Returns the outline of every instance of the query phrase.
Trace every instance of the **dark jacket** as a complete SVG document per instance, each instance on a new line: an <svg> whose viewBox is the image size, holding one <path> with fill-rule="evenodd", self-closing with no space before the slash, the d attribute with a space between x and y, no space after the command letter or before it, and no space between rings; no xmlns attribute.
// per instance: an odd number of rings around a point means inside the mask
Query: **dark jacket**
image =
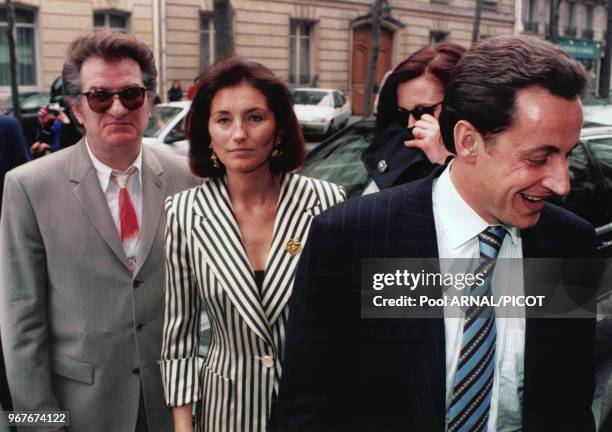
<svg viewBox="0 0 612 432"><path fill-rule="evenodd" d="M411 129L392 124L362 153L362 160L372 179L381 190L420 179L428 175L438 165L431 163L423 151L419 149L405 147L404 142L413 139Z"/></svg>
<svg viewBox="0 0 612 432"><path fill-rule="evenodd" d="M339 204L315 218L297 270L293 295L291 300L283 369L279 395L279 431L444 432L446 404L445 332L443 319L361 319L361 295L362 259L367 258L438 258L437 239L432 206L432 182L442 170L438 169L424 179ZM594 319L526 319L524 359L523 431L594 431L594 424L590 408L594 384L593 373ZM591 225L568 211L546 204L538 224L521 232L524 257L591 257L595 252L595 233ZM571 275L589 277L593 272L572 272ZM530 292L525 278L525 293Z"/></svg>

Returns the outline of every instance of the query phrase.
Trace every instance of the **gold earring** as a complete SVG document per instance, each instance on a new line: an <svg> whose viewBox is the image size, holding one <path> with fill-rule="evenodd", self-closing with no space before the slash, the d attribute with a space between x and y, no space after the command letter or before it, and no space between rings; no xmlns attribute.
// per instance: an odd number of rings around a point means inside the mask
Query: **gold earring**
<svg viewBox="0 0 612 432"><path fill-rule="evenodd" d="M218 157L214 151L212 151L212 153L210 157L210 159L214 168L220 168L220 162L218 158Z"/></svg>

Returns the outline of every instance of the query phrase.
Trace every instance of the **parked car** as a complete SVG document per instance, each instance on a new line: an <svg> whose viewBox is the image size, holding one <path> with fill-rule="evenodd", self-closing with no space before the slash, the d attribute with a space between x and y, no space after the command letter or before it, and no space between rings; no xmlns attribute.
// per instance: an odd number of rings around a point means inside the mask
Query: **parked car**
<svg viewBox="0 0 612 432"><path fill-rule="evenodd" d="M36 135L36 131L39 127L38 116L38 112L41 107L50 103L50 92L30 92L28 93L20 94L20 106L22 122L22 128L28 144L32 144L34 142ZM3 103L4 114L12 116L13 114L12 100L10 98Z"/></svg>
<svg viewBox="0 0 612 432"><path fill-rule="evenodd" d="M294 110L302 130L305 135L312 135L325 136L343 128L348 122L351 112L351 105L345 96L341 91L333 89L311 88L296 88L291 90L291 95L294 105Z"/></svg>
<svg viewBox="0 0 612 432"><path fill-rule="evenodd" d="M571 193L563 199L554 200L556 204L566 208L591 222L596 228L599 250L604 256L612 257L612 127L599 127L595 128L583 128L581 135L581 142L570 155L570 177L572 188ZM371 179L361 160L361 155L374 139L374 119L367 119L355 123L322 143L307 155L306 161L300 171L303 175L331 181L345 187L348 197L359 196Z"/></svg>
<svg viewBox="0 0 612 432"><path fill-rule="evenodd" d="M189 143L186 138L185 129L185 120L190 107L191 101L178 101L180 102L161 103L152 107L151 115L144 133L143 144L153 147L162 148L166 149L178 154L186 156L189 150Z"/></svg>
<svg viewBox="0 0 612 432"><path fill-rule="evenodd" d="M584 106L583 110L584 114L584 126L598 126L596 125L605 126L612 126L612 105L601 104L599 105L592 105Z"/></svg>

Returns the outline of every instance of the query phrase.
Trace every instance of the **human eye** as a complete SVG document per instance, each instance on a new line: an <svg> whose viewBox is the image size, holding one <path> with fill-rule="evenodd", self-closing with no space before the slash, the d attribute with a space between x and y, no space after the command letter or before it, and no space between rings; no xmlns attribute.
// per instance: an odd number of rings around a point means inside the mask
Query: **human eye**
<svg viewBox="0 0 612 432"><path fill-rule="evenodd" d="M252 114L248 116L248 120L251 122L256 123L258 123L264 120L264 118L262 115L258 114Z"/></svg>
<svg viewBox="0 0 612 432"><path fill-rule="evenodd" d="M229 125L231 122L230 118L225 116L221 116L216 119L216 121L217 123L224 126L227 125Z"/></svg>
<svg viewBox="0 0 612 432"><path fill-rule="evenodd" d="M536 167L540 167L545 165L547 161L547 158L543 158L545 159L530 159L528 160L529 164Z"/></svg>
<svg viewBox="0 0 612 432"><path fill-rule="evenodd" d="M543 153L539 152L529 156L527 159L528 164L534 167L540 167L545 165L548 161L550 154L551 153Z"/></svg>

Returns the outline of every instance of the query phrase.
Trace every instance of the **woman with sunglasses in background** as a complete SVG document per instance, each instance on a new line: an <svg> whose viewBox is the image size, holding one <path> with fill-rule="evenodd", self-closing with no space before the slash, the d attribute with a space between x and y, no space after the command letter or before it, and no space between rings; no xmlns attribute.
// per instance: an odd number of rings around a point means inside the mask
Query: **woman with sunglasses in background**
<svg viewBox="0 0 612 432"><path fill-rule="evenodd" d="M343 192L336 185L292 173L304 161L305 145L292 105L288 89L266 66L238 57L231 57L214 65L202 76L188 116L187 127L190 139L190 162L193 173L208 179L200 186L175 195L166 202L166 260L167 264L166 307L161 366L167 403L174 408L175 432L191 431L191 405L201 400L197 416L197 430L211 432L263 432L275 430L275 401L281 372L289 300L293 287L294 274L314 216L344 199ZM211 323L212 337L207 357L203 364L198 355L200 310L206 310Z"/></svg>
<svg viewBox="0 0 612 432"><path fill-rule="evenodd" d="M407 58L396 67L383 86L378 104L374 142L363 152L362 159L373 180L365 188L364 195L424 177L438 164L444 163L449 154L442 143L438 121L442 106L446 84L457 63L465 51L461 46L450 43L439 43L422 48Z"/></svg>

